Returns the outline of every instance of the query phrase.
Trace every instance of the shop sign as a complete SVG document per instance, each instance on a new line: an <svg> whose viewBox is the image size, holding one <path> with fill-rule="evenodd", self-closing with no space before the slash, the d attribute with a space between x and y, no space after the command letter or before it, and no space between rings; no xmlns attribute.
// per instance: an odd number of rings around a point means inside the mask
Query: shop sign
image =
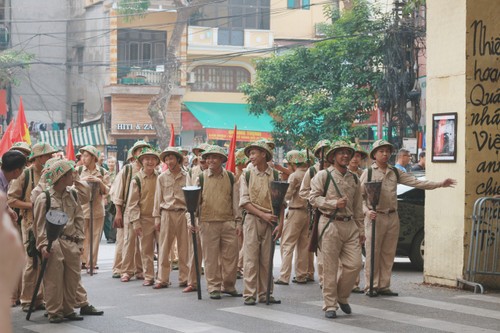
<svg viewBox="0 0 500 333"><path fill-rule="evenodd" d="M137 124L129 123L118 123L120 124L116 124L116 129L120 131L138 131L142 130L153 131L155 130L153 124L149 123L143 124L135 123Z"/></svg>
<svg viewBox="0 0 500 333"><path fill-rule="evenodd" d="M241 130L237 130L237 141L246 142L251 142L256 141L263 138L268 139L272 139L271 133L267 132L249 131ZM234 130L218 129L206 129L207 137L208 140L231 140Z"/></svg>

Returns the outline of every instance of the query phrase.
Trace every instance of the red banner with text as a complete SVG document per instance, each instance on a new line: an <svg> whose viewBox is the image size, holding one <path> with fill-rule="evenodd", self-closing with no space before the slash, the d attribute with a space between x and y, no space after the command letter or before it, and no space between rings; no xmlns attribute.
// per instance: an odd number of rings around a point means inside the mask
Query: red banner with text
<svg viewBox="0 0 500 333"><path fill-rule="evenodd" d="M263 138L268 139L272 139L271 133L267 132L249 131L241 130L237 130L237 136L236 141L245 142L253 142ZM225 140L230 141L232 137L234 129L229 130L223 129L206 129L207 137L208 140Z"/></svg>

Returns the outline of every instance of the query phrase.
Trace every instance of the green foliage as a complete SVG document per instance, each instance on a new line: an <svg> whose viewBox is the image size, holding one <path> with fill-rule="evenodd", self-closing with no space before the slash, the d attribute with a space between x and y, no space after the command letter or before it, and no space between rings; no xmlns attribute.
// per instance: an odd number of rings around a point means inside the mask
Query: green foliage
<svg viewBox="0 0 500 333"><path fill-rule="evenodd" d="M403 14L408 15L418 10L421 6L425 6L426 4L426 0L409 0L405 5L403 9Z"/></svg>
<svg viewBox="0 0 500 333"><path fill-rule="evenodd" d="M129 21L135 16L143 17L146 13L148 9L150 4L150 0L119 0L118 3L118 10L117 10L120 15L128 15L124 20Z"/></svg>
<svg viewBox="0 0 500 333"><path fill-rule="evenodd" d="M0 53L0 87L5 88L9 84L17 84L16 76L20 70L28 68L30 64L34 58L34 55L24 52L10 49Z"/></svg>
<svg viewBox="0 0 500 333"><path fill-rule="evenodd" d="M241 87L247 98L252 113L258 114L269 112L273 118L275 130L273 136L277 144L285 146L311 147L321 139L334 139L354 136L353 121L366 119L375 104L376 88L382 76L380 66L382 54L381 46L382 36L385 26L385 20L377 17L374 11L365 0L356 0L352 10L344 12L331 25L323 27L327 38L311 47L298 48L285 54L260 60L256 64L257 75L254 82Z"/></svg>

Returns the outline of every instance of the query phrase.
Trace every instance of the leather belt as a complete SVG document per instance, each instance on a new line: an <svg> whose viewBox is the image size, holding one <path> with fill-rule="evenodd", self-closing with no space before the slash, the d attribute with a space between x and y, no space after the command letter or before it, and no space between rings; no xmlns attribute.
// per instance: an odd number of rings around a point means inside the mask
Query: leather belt
<svg viewBox="0 0 500 333"><path fill-rule="evenodd" d="M164 209L162 210L169 211L177 212L182 211L186 211L186 209L184 208L176 208L174 209Z"/></svg>
<svg viewBox="0 0 500 333"><path fill-rule="evenodd" d="M65 236L64 234L59 237L63 240L67 240L75 243L78 243L84 240L77 237L74 237L66 235Z"/></svg>
<svg viewBox="0 0 500 333"><path fill-rule="evenodd" d="M381 214L388 215L396 212L396 210L394 209L392 209L388 211L381 211L377 210L376 212L379 214Z"/></svg>
<svg viewBox="0 0 500 333"><path fill-rule="evenodd" d="M329 219L332 218L332 216L335 221L348 222L351 220L352 220L352 216L347 217L334 216L327 214L321 214Z"/></svg>
<svg viewBox="0 0 500 333"><path fill-rule="evenodd" d="M307 209L307 207L288 207L289 210L303 210Z"/></svg>

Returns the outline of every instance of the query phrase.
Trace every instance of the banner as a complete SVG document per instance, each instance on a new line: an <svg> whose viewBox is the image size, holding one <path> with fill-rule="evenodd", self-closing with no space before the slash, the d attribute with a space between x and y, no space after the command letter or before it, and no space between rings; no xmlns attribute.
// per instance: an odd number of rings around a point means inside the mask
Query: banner
<svg viewBox="0 0 500 333"><path fill-rule="evenodd" d="M237 130L237 136L236 140L242 142L253 142L263 138L268 139L272 139L271 133L267 132L248 131L242 130ZM207 136L207 140L225 140L229 141L232 139L233 131L235 130L219 129L206 129Z"/></svg>

